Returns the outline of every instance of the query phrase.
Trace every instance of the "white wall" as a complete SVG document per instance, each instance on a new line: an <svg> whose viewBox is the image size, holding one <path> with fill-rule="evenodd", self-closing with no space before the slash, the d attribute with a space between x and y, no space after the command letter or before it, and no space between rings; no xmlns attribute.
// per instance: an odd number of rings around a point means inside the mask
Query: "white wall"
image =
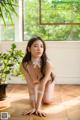
<svg viewBox="0 0 80 120"><path fill-rule="evenodd" d="M80 84L80 42L64 41L46 41L47 49L47 54L48 56L51 60L53 64L56 75L56 83L59 84ZM0 51L6 51L10 46L11 42L1 42L0 45ZM18 48L22 49L24 52L27 44L27 42L19 42L17 43L16 43ZM25 83L25 81L17 80L13 80L8 82L12 83Z"/></svg>
<svg viewBox="0 0 80 120"><path fill-rule="evenodd" d="M56 74L56 81L57 83L66 84L80 84L80 42L49 42L47 46L48 46L48 50L47 50L49 57L53 62Z"/></svg>

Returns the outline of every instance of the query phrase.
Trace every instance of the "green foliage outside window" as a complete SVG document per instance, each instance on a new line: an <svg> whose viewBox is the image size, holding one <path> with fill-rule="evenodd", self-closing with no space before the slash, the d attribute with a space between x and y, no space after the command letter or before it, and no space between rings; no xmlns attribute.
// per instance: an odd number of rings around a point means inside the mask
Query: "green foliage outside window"
<svg viewBox="0 0 80 120"><path fill-rule="evenodd" d="M24 7L23 5L24 11L24 40L28 40L31 36L35 35L39 35L40 36L45 40L64 41L80 41L80 24L78 25L40 25L39 20L39 2L40 0L24 0ZM64 23L68 22L76 23L80 23L80 0L41 0L41 16L42 23L61 23L59 22ZM11 25L11 21L13 20L13 24L14 23L14 17L13 11L9 5L10 4L4 4L1 8L1 2L0 4L0 11L1 15L3 13L4 18L2 19L5 19L4 24L6 21L6 25L5 29L2 25L0 28L1 34L0 32L1 38L1 40L14 40L15 34L15 29L14 24L13 26L8 26L9 24ZM14 7L17 9L17 5L16 7L15 5L19 4L16 1L18 0L6 0L4 1L9 1L7 2L11 3L15 2L15 4L13 4L13 8ZM7 9L5 8L8 8L8 14L4 14L7 12L3 12ZM1 19L0 20L0 24L2 24L3 23ZM12 19L9 19L11 18L9 13L11 13ZM4 7L5 6L7 7Z"/></svg>
<svg viewBox="0 0 80 120"><path fill-rule="evenodd" d="M30 37L34 35L38 35L42 37L45 40L50 40L59 41L57 40L62 41L62 40L69 41L80 41L80 24L78 25L40 25L39 22L39 0L24 0L24 40L26 40L30 38ZM60 22L58 23L62 22L66 23L64 22L80 23L80 0L41 0L41 6L42 4L41 8L42 22L45 23L45 22L49 23L54 22L52 23L58 22L56 23Z"/></svg>
<svg viewBox="0 0 80 120"><path fill-rule="evenodd" d="M11 41L15 39L15 27L11 25L10 27L10 25L6 25L6 28L5 26L1 26L1 41L5 41L3 40L7 41L5 40Z"/></svg>
<svg viewBox="0 0 80 120"><path fill-rule="evenodd" d="M14 40L15 35L14 31L15 32L14 24L15 22L15 17L17 16L18 17L17 11L16 11L18 8L18 0L0 0L0 38L2 41L5 40Z"/></svg>
<svg viewBox="0 0 80 120"><path fill-rule="evenodd" d="M56 23L71 23L69 22L74 23L80 23L80 1L78 0L73 0L75 1L71 0L40 0L41 2L41 11L42 21L45 22L51 23L49 22Z"/></svg>

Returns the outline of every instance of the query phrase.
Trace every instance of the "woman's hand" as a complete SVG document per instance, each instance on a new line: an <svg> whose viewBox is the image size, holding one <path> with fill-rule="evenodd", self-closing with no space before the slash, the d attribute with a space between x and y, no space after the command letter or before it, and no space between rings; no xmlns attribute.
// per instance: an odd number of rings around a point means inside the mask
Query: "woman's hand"
<svg viewBox="0 0 80 120"><path fill-rule="evenodd" d="M22 113L22 115L32 115L33 114L41 117L43 117L41 116L46 117L46 113L43 112L39 110L36 110L35 108L33 109L27 110Z"/></svg>
<svg viewBox="0 0 80 120"><path fill-rule="evenodd" d="M43 116L46 117L46 113L43 112L39 110L36 110L34 114L41 117Z"/></svg>
<svg viewBox="0 0 80 120"><path fill-rule="evenodd" d="M36 109L34 107L33 109L27 110L22 113L22 115L31 115L35 113L36 111Z"/></svg>

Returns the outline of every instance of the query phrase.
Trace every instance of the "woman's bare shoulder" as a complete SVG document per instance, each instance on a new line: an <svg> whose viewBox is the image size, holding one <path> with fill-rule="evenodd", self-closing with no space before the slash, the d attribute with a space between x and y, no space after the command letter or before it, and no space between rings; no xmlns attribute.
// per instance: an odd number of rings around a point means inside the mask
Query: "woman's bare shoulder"
<svg viewBox="0 0 80 120"><path fill-rule="evenodd" d="M46 69L47 70L54 72L55 70L55 68L52 61L51 60L47 60L47 64Z"/></svg>
<svg viewBox="0 0 80 120"><path fill-rule="evenodd" d="M53 66L52 62L48 59L47 62L47 66L49 67L53 67Z"/></svg>
<svg viewBox="0 0 80 120"><path fill-rule="evenodd" d="M52 61L48 60L47 61L47 65L48 67L46 68L52 71L52 74L53 72L55 77L55 70L54 63Z"/></svg>

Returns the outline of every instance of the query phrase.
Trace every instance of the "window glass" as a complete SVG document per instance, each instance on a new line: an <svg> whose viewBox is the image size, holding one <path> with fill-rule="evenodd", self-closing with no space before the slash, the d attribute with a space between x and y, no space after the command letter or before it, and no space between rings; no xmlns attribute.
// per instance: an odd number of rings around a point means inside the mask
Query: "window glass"
<svg viewBox="0 0 80 120"><path fill-rule="evenodd" d="M47 0L24 0L24 40L28 40L31 36L36 35L37 35L41 36L44 40L61 41L79 41L80 39L80 2L79 0ZM70 25L64 24L49 24L52 23L72 23L70 22L75 23L79 23L79 24L68 24ZM43 24L40 24L40 8L39 10L40 5L40 1L41 1L41 22L45 24ZM48 23L46 24L44 23Z"/></svg>
<svg viewBox="0 0 80 120"><path fill-rule="evenodd" d="M0 26L1 28L1 32L0 30L1 34L1 41L5 41L4 40L6 41L7 40L15 40L15 30L14 26L10 25L6 25L6 27L3 25Z"/></svg>
<svg viewBox="0 0 80 120"><path fill-rule="evenodd" d="M18 15L17 13L18 5L18 0L11 0L6 2L3 0L0 2L0 39L1 41L8 40L15 40L15 26L14 28L15 24L15 17L19 16Z"/></svg>

